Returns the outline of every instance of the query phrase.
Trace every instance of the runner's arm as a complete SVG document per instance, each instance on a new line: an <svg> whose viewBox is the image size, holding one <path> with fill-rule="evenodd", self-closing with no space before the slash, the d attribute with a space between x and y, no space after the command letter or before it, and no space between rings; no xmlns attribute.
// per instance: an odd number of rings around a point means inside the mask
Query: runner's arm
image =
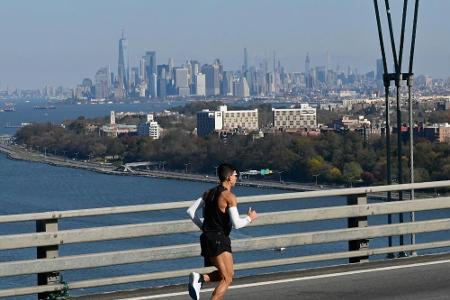
<svg viewBox="0 0 450 300"><path fill-rule="evenodd" d="M244 217L246 218L241 218L239 215L239 214L238 210L236 206L232 206L228 208L228 213L232 221L233 226L235 229L239 229L244 227L251 223L251 218L248 216Z"/></svg>
<svg viewBox="0 0 450 300"><path fill-rule="evenodd" d="M201 229L202 229L202 225L203 223L199 216L196 213L199 208L203 207L205 203L204 202L202 197L201 197L196 200L193 203L188 209L187 211L186 211L190 218L193 222L196 225Z"/></svg>

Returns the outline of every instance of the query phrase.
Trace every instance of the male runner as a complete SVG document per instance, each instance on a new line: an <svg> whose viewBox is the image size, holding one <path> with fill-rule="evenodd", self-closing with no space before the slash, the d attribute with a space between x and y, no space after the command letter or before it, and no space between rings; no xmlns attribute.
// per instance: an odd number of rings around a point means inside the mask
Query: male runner
<svg viewBox="0 0 450 300"><path fill-rule="evenodd" d="M200 297L200 288L204 282L213 282L218 281L219 283L213 292L211 299L216 300L223 299L224 295L231 283L234 275L234 270L231 243L229 236L232 226L237 229L245 227L257 218L256 211L249 208L246 218L240 218L237 207L237 197L230 191L234 187L238 178L238 174L235 168L229 164L221 164L217 170L220 182L219 185L205 192L202 198L197 199L189 208L187 212L191 219L203 232L200 237L201 250L201 254L204 258L205 267L210 266L215 266L217 270L207 274L201 274L194 272L189 275L189 293L193 300L198 300ZM196 215L196 211L203 206L203 221Z"/></svg>

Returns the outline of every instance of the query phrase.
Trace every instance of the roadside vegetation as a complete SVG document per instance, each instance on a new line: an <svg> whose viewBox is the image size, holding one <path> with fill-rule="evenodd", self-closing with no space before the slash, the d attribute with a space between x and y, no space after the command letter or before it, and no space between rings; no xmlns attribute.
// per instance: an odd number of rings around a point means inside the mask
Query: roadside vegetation
<svg viewBox="0 0 450 300"><path fill-rule="evenodd" d="M386 175L386 157L384 139L380 137L373 137L366 141L358 133L350 132L344 134L326 133L316 137L287 133L266 134L264 138L258 139L251 135L233 135L222 141L215 134L204 139L196 136L192 130L195 123L192 115L185 111L186 115L165 117L158 121L164 124L165 129L163 137L157 141L147 137L124 135L116 138L99 135L98 126L106 123L106 119L96 119L92 120L81 117L76 120L65 122L65 126L46 124L35 124L21 128L16 135L17 143L36 150L83 160L107 161L120 163L143 161L165 162L165 170L183 170L187 169L191 172L213 174L217 165L225 161L236 165L241 170L269 168L275 172L272 176L278 179L277 171L286 180L312 182L317 177L319 183L378 184L382 184ZM450 178L450 145L443 143L432 143L423 139L417 139L415 146L415 181L443 180ZM402 160L404 173L404 181L408 183L408 157L404 156ZM392 158L393 177L396 178L396 155L393 151ZM408 146L404 144L404 153L409 153ZM394 135L392 149L396 149ZM196 106L193 111L199 110Z"/></svg>

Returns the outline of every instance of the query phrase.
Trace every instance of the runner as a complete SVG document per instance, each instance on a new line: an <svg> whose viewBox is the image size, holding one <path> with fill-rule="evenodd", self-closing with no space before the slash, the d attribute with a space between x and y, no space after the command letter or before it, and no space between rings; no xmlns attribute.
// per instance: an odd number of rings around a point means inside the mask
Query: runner
<svg viewBox="0 0 450 300"><path fill-rule="evenodd" d="M220 182L219 185L205 192L203 196L195 201L189 208L187 212L191 219L202 231L200 238L201 250L201 254L204 258L204 267L215 266L217 270L207 274L201 274L194 272L189 275L189 293L192 299L196 300L200 299L200 291L201 287L204 282L219 282L212 294L211 300L218 300L223 298L232 281L234 274L234 266L231 246L231 242L229 237L232 227L236 229L245 227L257 218L256 211L249 208L246 218L240 218L237 207L237 197L230 191L235 185L238 178L238 174L236 168L229 164L221 164L217 170ZM203 221L198 217L196 213L199 208L203 208Z"/></svg>

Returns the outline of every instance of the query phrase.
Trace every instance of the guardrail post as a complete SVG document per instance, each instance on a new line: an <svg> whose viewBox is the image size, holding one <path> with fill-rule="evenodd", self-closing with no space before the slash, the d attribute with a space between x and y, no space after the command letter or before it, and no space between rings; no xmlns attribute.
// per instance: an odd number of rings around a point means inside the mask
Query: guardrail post
<svg viewBox="0 0 450 300"><path fill-rule="evenodd" d="M52 259L58 257L59 255L58 251L59 249L58 245L52 245L46 246L37 247L37 259ZM58 227L58 219L48 219L46 220L40 220L36 221L36 232L55 232L57 235ZM38 285L46 285L57 284L60 280L60 276L59 272L49 272L47 273L38 273L37 276ZM45 292L38 294L38 300L47 299L50 294L51 293Z"/></svg>
<svg viewBox="0 0 450 300"><path fill-rule="evenodd" d="M348 245L349 251L356 251L370 248L369 247L369 239L361 239L359 240L352 240L348 241ZM348 219L348 228L363 227L368 227L368 221L367 217L352 217ZM351 195L347 197L347 205L362 205L367 204L367 194L361 194L359 195ZM362 256L360 257L355 257L349 258L349 263L362 262L370 260L368 256Z"/></svg>

